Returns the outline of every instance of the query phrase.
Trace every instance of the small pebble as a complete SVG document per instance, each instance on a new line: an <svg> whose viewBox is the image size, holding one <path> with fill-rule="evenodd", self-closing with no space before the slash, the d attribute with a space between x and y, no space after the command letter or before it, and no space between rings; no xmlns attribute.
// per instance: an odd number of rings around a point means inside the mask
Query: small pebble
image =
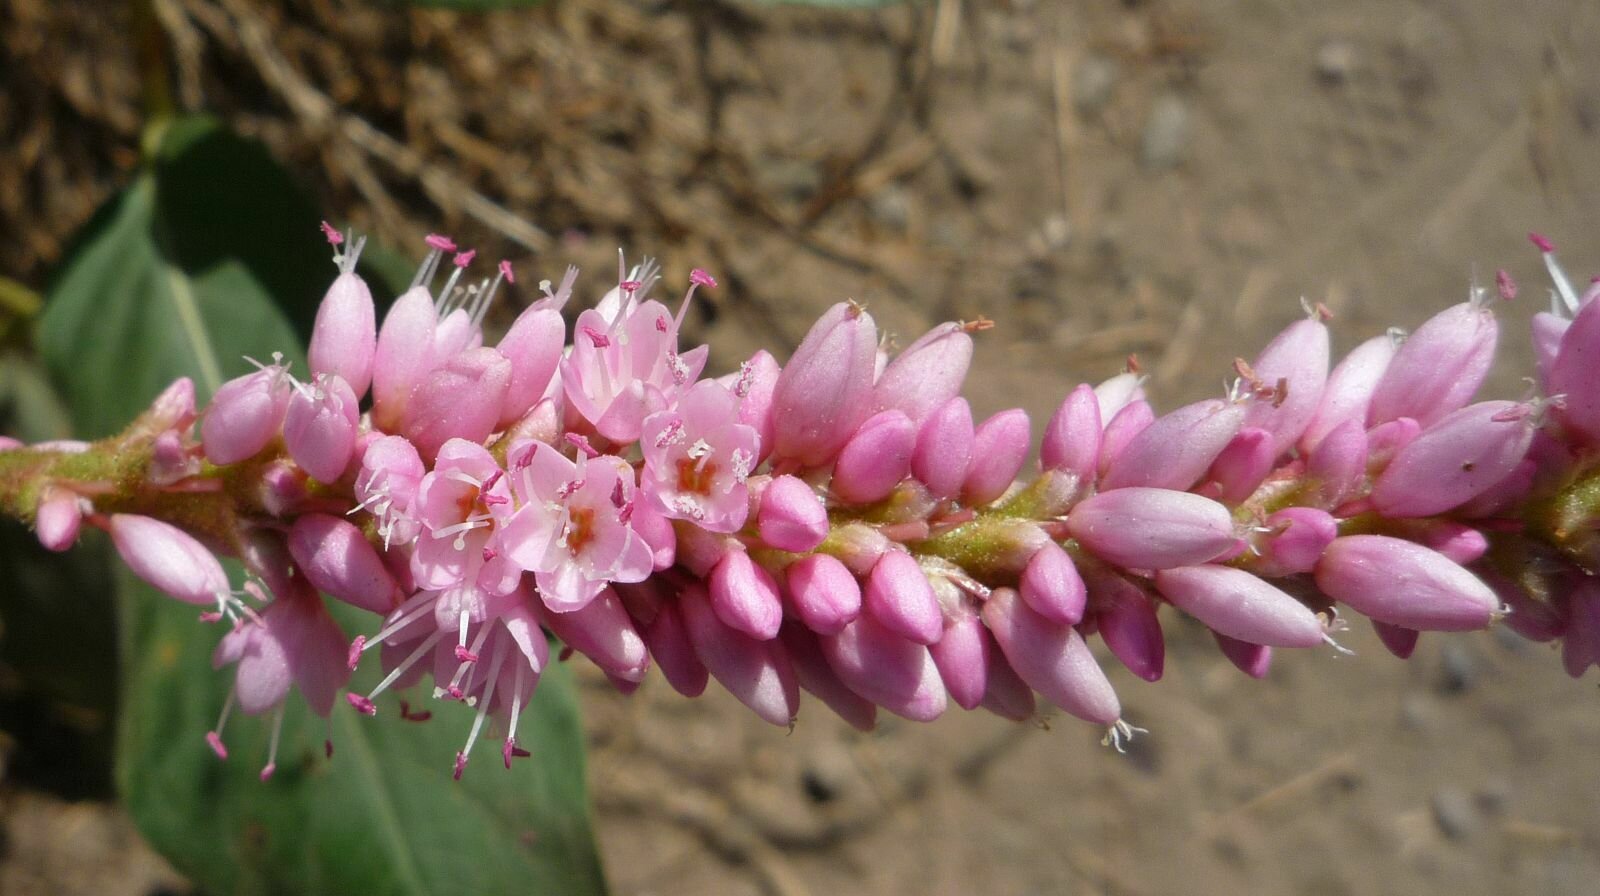
<svg viewBox="0 0 1600 896"><path fill-rule="evenodd" d="M1458 841L1468 838L1477 830L1479 823L1476 807L1472 798L1463 790L1453 787L1443 787L1434 793L1431 803L1434 819L1440 830L1447 838Z"/></svg>
<svg viewBox="0 0 1600 896"><path fill-rule="evenodd" d="M1344 39L1331 39L1322 43L1318 48L1315 55L1315 69L1318 79L1328 86L1337 86L1346 83L1354 73L1358 62L1358 54L1354 44Z"/></svg>
<svg viewBox="0 0 1600 896"><path fill-rule="evenodd" d="M1073 74L1071 94L1074 105L1080 113L1091 114L1103 108L1109 100L1115 87L1119 73L1117 65L1113 60L1097 55L1089 55L1079 62Z"/></svg>
<svg viewBox="0 0 1600 896"><path fill-rule="evenodd" d="M1143 132L1141 144L1141 159L1146 166L1155 169L1169 168L1180 164L1186 154L1191 128L1190 113L1187 103L1177 95L1167 94L1158 98L1152 106Z"/></svg>

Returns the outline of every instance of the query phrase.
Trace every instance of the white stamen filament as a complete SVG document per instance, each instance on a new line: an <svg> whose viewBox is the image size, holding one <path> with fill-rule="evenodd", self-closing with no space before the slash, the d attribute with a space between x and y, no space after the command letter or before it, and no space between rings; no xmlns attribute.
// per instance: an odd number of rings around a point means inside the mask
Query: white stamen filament
<svg viewBox="0 0 1600 896"><path fill-rule="evenodd" d="M433 648L443 638L443 630L435 630L393 670L366 696L369 701L373 700L397 680L412 666Z"/></svg>

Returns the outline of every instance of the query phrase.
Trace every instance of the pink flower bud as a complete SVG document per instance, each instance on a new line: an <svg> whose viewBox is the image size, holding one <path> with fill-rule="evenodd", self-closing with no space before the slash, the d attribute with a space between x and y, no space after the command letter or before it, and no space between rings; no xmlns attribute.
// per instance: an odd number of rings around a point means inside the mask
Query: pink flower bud
<svg viewBox="0 0 1600 896"><path fill-rule="evenodd" d="M868 419L843 447L834 468L830 489L840 499L848 503L866 504L885 499L910 472L912 455L917 441L917 426L900 410L887 410Z"/></svg>
<svg viewBox="0 0 1600 896"><path fill-rule="evenodd" d="M1040 459L1042 467L1047 470L1060 470L1073 473L1081 480L1088 480L1095 475L1101 454L1102 434L1103 428L1100 402L1094 389L1086 384L1080 384L1066 397L1047 423L1041 442Z"/></svg>
<svg viewBox="0 0 1600 896"><path fill-rule="evenodd" d="M66 489L47 486L38 505L34 523L37 536L42 546L51 551L60 552L67 550L75 544L80 530L83 515L78 495Z"/></svg>
<svg viewBox="0 0 1600 896"><path fill-rule="evenodd" d="M1131 441L1156 420L1154 410L1146 401L1139 400L1130 403L1109 419L1101 438L1098 470L1102 476Z"/></svg>
<svg viewBox="0 0 1600 896"><path fill-rule="evenodd" d="M750 637L764 642L775 638L782 621L782 605L777 586L770 573L753 561L745 551L733 550L727 553L712 571L709 580L709 598L713 609L724 624Z"/></svg>
<svg viewBox="0 0 1600 896"><path fill-rule="evenodd" d="M858 582L841 561L827 554L811 554L790 565L785 573L793 613L810 629L820 634L835 635L860 614L862 595Z"/></svg>
<svg viewBox="0 0 1600 896"><path fill-rule="evenodd" d="M1002 497L1015 481L1027 459L1030 449L1030 427L1028 415L1020 408L1000 412L984 421L975 431L972 450L972 463L961 489L961 500L966 505L980 507L991 503Z"/></svg>
<svg viewBox="0 0 1600 896"><path fill-rule="evenodd" d="M1327 546L1338 536L1338 525L1333 516L1323 510L1307 507L1290 507L1269 516L1265 521L1266 537L1256 543L1261 559L1251 568L1263 576L1275 577L1307 573L1311 571Z"/></svg>
<svg viewBox="0 0 1600 896"><path fill-rule="evenodd" d="M1565 636L1562 646L1562 659L1564 668L1571 677L1580 679L1589 666L1600 666L1600 583L1593 577L1585 576L1573 590L1568 600L1565 624Z"/></svg>
<svg viewBox="0 0 1600 896"><path fill-rule="evenodd" d="M180 377L167 386L146 411L135 421L134 426L143 427L146 432L152 435L175 431L186 431L197 417L194 381L187 377Z"/></svg>
<svg viewBox="0 0 1600 896"><path fill-rule="evenodd" d="M798 711L800 698L797 679L790 660L781 643L770 640L755 640L725 625L711 606L703 588L692 585L679 594L679 604L690 640L697 654L709 671L727 690L764 720L779 727L790 726Z"/></svg>
<svg viewBox="0 0 1600 896"><path fill-rule="evenodd" d="M479 348L464 352L427 376L412 396L405 415L404 434L414 443L423 459L431 461L443 444L454 437L481 444L495 429L510 381L511 365L498 351L490 348Z"/></svg>
<svg viewBox="0 0 1600 896"><path fill-rule="evenodd" d="M725 378L725 384L740 399L739 422L751 427L758 432L760 446L757 463L764 461L772 449L773 438L772 399L780 369L774 358L764 350L759 350L741 366L738 372Z"/></svg>
<svg viewBox="0 0 1600 896"><path fill-rule="evenodd" d="M1494 618L1501 604L1491 589L1465 569L1435 551L1404 540L1378 535L1356 535L1337 538L1327 549L1315 570L1316 584L1325 594L1376 620L1425 631L1463 631L1483 628Z"/></svg>
<svg viewBox="0 0 1600 896"><path fill-rule="evenodd" d="M556 310L531 308L521 313L498 344L497 349L510 365L511 370L496 428L502 429L522 418L545 393L561 359L565 338L565 324Z"/></svg>
<svg viewBox="0 0 1600 896"><path fill-rule="evenodd" d="M983 606L983 619L1012 667L1027 684L1068 713L1090 722L1110 726L1121 719L1121 707L1115 692L1076 628L1051 623L1031 610L1012 589L1001 588L994 591Z"/></svg>
<svg viewBox="0 0 1600 896"><path fill-rule="evenodd" d="M786 622L780 633L780 640L788 654L801 688L815 695L850 725L862 731L872 731L876 724L876 706L850 689L828 663L816 635L802 626Z"/></svg>
<svg viewBox="0 0 1600 896"><path fill-rule="evenodd" d="M927 576L914 558L904 551L890 550L881 557L869 575L863 593L863 608L888 630L915 643L926 645L937 642L943 631L943 616Z"/></svg>
<svg viewBox="0 0 1600 896"><path fill-rule="evenodd" d="M1268 344L1252 365L1252 370L1261 387L1280 391L1275 400L1254 402L1247 408L1243 425L1265 430L1272 434L1274 455L1283 453L1296 443L1316 415L1329 373L1329 333L1321 319L1314 317L1293 322Z"/></svg>
<svg viewBox="0 0 1600 896"><path fill-rule="evenodd" d="M1400 659L1409 659L1414 651L1419 637L1418 630L1393 625L1372 619L1372 626L1380 641L1386 649Z"/></svg>
<svg viewBox="0 0 1600 896"><path fill-rule="evenodd" d="M1327 506L1335 507L1356 492L1365 481L1368 463L1368 439L1362 423L1356 419L1348 419L1318 441L1307 458L1305 479L1315 486L1317 498Z"/></svg>
<svg viewBox="0 0 1600 896"><path fill-rule="evenodd" d="M1219 400L1206 400L1186 406L1156 419L1127 442L1111 461L1101 482L1102 491L1131 487L1148 487L1186 490L1196 483L1238 433L1245 414L1244 408L1237 403Z"/></svg>
<svg viewBox="0 0 1600 896"><path fill-rule="evenodd" d="M1536 366L1536 377L1538 385L1545 394L1555 394L1556 390L1551 387L1551 373L1560 352L1560 345L1572 322L1570 319L1548 312L1539 312L1532 316L1530 327Z"/></svg>
<svg viewBox="0 0 1600 896"><path fill-rule="evenodd" d="M1272 471L1278 454L1272 434L1266 430L1246 427L1239 432L1222 451L1202 478L1207 492L1226 505L1237 506L1249 498Z"/></svg>
<svg viewBox="0 0 1600 896"><path fill-rule="evenodd" d="M1208 562L1235 549L1241 543L1234 533L1232 519L1226 507L1212 500L1185 492L1154 488L1123 488L1098 494L1075 505L1068 518L1069 531L1083 546L1108 563L1130 569L1160 569Z"/></svg>
<svg viewBox="0 0 1600 896"><path fill-rule="evenodd" d="M675 603L668 600L661 605L651 623L643 632L643 638L658 668L674 690L686 697L698 697L703 693L708 682L709 673L697 655L689 638L686 626Z"/></svg>
<svg viewBox="0 0 1600 896"><path fill-rule="evenodd" d="M936 666L927 648L896 635L864 613L836 635L819 636L824 656L831 667L851 690L889 711L913 721L932 721L947 709L947 695Z"/></svg>
<svg viewBox="0 0 1600 896"><path fill-rule="evenodd" d="M289 532L288 545L296 565L317 589L345 602L381 615L387 614L398 606L401 593L378 553L357 527L345 520L324 514L305 514L296 519Z"/></svg>
<svg viewBox="0 0 1600 896"><path fill-rule="evenodd" d="M988 658L987 686L981 705L989 711L1002 718L1018 722L1028 721L1036 715L1037 707L1033 692L1010 665L990 632L983 630Z"/></svg>
<svg viewBox="0 0 1600 896"><path fill-rule="evenodd" d="M854 303L835 304L816 322L780 374L774 389L772 407L774 457L795 460L807 466L819 466L833 459L869 412L876 353L877 331L871 316Z"/></svg>
<svg viewBox="0 0 1600 896"><path fill-rule="evenodd" d="M629 524L635 533L644 541L651 551L653 571L660 571L671 567L676 561L677 538L671 522L648 502L636 502Z"/></svg>
<svg viewBox="0 0 1600 896"><path fill-rule="evenodd" d="M958 494L971 466L975 432L970 407L965 399L957 397L936 408L924 421L919 431L911 465L913 474L936 498L950 498Z"/></svg>
<svg viewBox="0 0 1600 896"><path fill-rule="evenodd" d="M608 587L580 608L565 613L546 612L541 615L545 624L562 642L586 656L608 675L632 682L642 681L649 665L649 655L643 641L614 590Z"/></svg>
<svg viewBox="0 0 1600 896"><path fill-rule="evenodd" d="M1591 302L1580 309L1562 337L1548 377L1551 394L1565 395L1564 403L1558 407L1558 416L1564 424L1582 436L1591 447L1600 441L1600 390L1595 387L1595 371L1600 368L1600 302Z"/></svg>
<svg viewBox="0 0 1600 896"><path fill-rule="evenodd" d="M1115 573L1099 572L1089 580L1090 613L1101 637L1114 655L1135 675L1147 681L1158 681L1164 673L1165 643L1155 604L1139 586Z"/></svg>
<svg viewBox="0 0 1600 896"><path fill-rule="evenodd" d="M959 395L970 365L974 343L962 324L945 323L935 327L899 354L883 371L872 391L872 412L896 408L919 424L939 407Z"/></svg>
<svg viewBox="0 0 1600 896"><path fill-rule="evenodd" d="M1422 427L1414 418L1402 417L1374 427L1367 434L1367 463L1369 471L1383 471L1397 453L1421 434Z"/></svg>
<svg viewBox="0 0 1600 896"><path fill-rule="evenodd" d="M1504 515L1510 512L1527 497L1534 485L1540 469L1539 463L1530 457L1523 460L1507 475L1479 495L1456 508L1455 515L1469 519L1480 519ZM1538 444L1539 436L1536 432L1532 444Z"/></svg>
<svg viewBox="0 0 1600 896"><path fill-rule="evenodd" d="M308 364L313 375L334 375L344 379L358 397L365 394L371 382L377 337L374 302L366 283L354 271L354 256L360 254L358 249L353 253L347 253L348 264L341 263L342 272L331 285L319 307L308 346Z"/></svg>
<svg viewBox="0 0 1600 896"><path fill-rule="evenodd" d="M1317 409L1298 442L1303 454L1311 451L1332 431L1352 419L1363 432L1366 427L1367 412L1373 391L1396 353L1395 340L1386 334L1368 340L1351 351L1332 371L1322 392Z"/></svg>
<svg viewBox="0 0 1600 896"><path fill-rule="evenodd" d="M1324 642L1324 629L1318 617L1304 604L1249 572L1231 567L1206 565L1164 570L1156 574L1155 586L1169 601L1215 631L1241 641L1266 646L1289 647L1314 647Z"/></svg>
<svg viewBox="0 0 1600 896"><path fill-rule="evenodd" d="M1032 556L1022 574L1018 590L1023 600L1037 613L1054 624L1075 625L1083 619L1087 592L1083 581L1067 552L1053 542L1046 545Z"/></svg>
<svg viewBox="0 0 1600 896"><path fill-rule="evenodd" d="M1103 421L1109 421L1126 406L1132 403L1145 400L1145 394L1142 387L1143 377L1136 373L1126 372L1110 378L1093 388L1098 404L1099 418Z"/></svg>
<svg viewBox="0 0 1600 896"><path fill-rule="evenodd" d="M215 556L197 540L175 526L149 517L127 514L112 514L109 521L109 532L120 557L137 576L169 596L184 602L214 608L220 596L230 593L227 577Z"/></svg>
<svg viewBox="0 0 1600 896"><path fill-rule="evenodd" d="M372 375L373 421L378 430L397 432L405 418L410 398L434 365L432 346L438 321L433 299L425 287L416 286L401 295L388 310L378 335Z"/></svg>
<svg viewBox="0 0 1600 896"><path fill-rule="evenodd" d="M1511 473L1526 453L1534 430L1531 407L1508 401L1491 401L1474 404L1446 416L1399 450L1374 485L1369 498L1381 514L1391 517L1420 517L1440 514L1479 495Z"/></svg>
<svg viewBox="0 0 1600 896"><path fill-rule="evenodd" d="M1482 558L1488 549L1488 540L1482 531L1452 520L1427 520L1421 529L1412 539L1441 554L1456 563L1465 566L1473 563Z"/></svg>
<svg viewBox="0 0 1600 896"><path fill-rule="evenodd" d="M290 390L283 368L274 366L229 381L217 389L201 423L202 442L207 459L218 465L233 464L257 455L279 433L290 398Z"/></svg>
<svg viewBox="0 0 1600 896"><path fill-rule="evenodd" d="M944 684L952 699L964 709L971 710L979 706L988 690L991 638L976 614L964 609L953 615L946 624L944 633L938 642L929 646L929 651Z"/></svg>
<svg viewBox="0 0 1600 896"><path fill-rule="evenodd" d="M1366 419L1369 428L1402 417L1411 417L1426 427L1466 404L1487 376L1497 341L1498 325L1490 309L1468 301L1448 308L1423 323L1400 347L1373 392Z"/></svg>
<svg viewBox="0 0 1600 896"><path fill-rule="evenodd" d="M1269 670L1272 658L1272 647L1253 644L1231 638L1213 630L1213 636L1220 650L1229 661L1244 673L1258 680L1264 678Z"/></svg>
<svg viewBox="0 0 1600 896"><path fill-rule="evenodd" d="M827 536L829 525L826 509L812 488L802 480L790 475L783 475L773 479L762 493L757 519L758 532L765 543L779 550L802 553L815 549Z"/></svg>
<svg viewBox="0 0 1600 896"><path fill-rule="evenodd" d="M284 439L291 457L310 475L321 482L332 483L339 479L352 460L359 416L359 400L349 385L340 376L320 375L312 386L299 388L291 398L283 424Z"/></svg>

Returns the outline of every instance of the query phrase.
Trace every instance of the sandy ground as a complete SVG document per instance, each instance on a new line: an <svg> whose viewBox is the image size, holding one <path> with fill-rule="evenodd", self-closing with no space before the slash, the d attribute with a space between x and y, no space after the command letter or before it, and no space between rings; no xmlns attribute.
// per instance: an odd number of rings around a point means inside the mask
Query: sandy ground
<svg viewBox="0 0 1600 896"><path fill-rule="evenodd" d="M1525 232L1548 232L1576 275L1600 268L1600 73L1591 62L1600 6L1571 2L935 2L864 15L687 3L558 2L536 12L477 19L301 1L285 12L238 0L161 3L179 47L180 98L217 110L303 171L324 205L396 244L438 228L552 274L569 261L608 272L618 244L661 255L672 281L701 263L725 279L692 324L725 366L759 346L789 348L826 303L853 296L905 343L937 320L986 316L999 324L981 339L970 393L980 414L1020 404L1041 421L1074 382L1112 375L1135 353L1165 408L1219 390L1234 355L1248 356L1311 300L1330 306L1339 349L1392 325L1412 326L1503 266L1524 284L1523 299L1504 311L1506 356L1491 392L1520 394L1526 317L1544 303L1545 282ZM1362 624L1348 636L1356 659L1322 651L1280 656L1264 683L1238 675L1197 628L1170 614L1167 679L1147 685L1106 660L1131 720L1150 729L1124 757L1070 718L1021 726L958 712L927 727L891 721L863 736L808 706L793 733L762 726L723 694L686 703L657 681L625 700L592 675L584 686L602 850L618 894L1031 893L1591 893L1600 874L1600 813L1591 754L1600 732L1595 682L1567 680L1550 651L1497 633L1427 638L1409 664L1388 657ZM25 163L0 167L0 259L10 275L38 286L67 236L129 166L139 119L116 24L88 5L9 0L0 10L13 84L0 94L0 151ZM163 873L110 808L57 802L19 783L1 792L0 893L142 893L183 885ZM109 873L97 876L29 833L90 817Z"/></svg>

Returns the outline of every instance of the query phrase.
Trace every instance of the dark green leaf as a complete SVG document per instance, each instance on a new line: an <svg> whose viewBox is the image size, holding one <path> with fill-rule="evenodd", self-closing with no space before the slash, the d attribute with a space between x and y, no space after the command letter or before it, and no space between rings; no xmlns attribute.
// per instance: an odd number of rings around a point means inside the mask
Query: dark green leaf
<svg viewBox="0 0 1600 896"><path fill-rule="evenodd" d="M252 370L244 355L266 361L275 350L297 360L318 300L335 273L317 230L317 217L286 175L257 144L232 135L206 119L184 119L171 125L154 161L124 193L98 214L49 293L39 335L39 348L65 393L80 438L98 438L117 432L177 376L193 376L202 402L225 380Z"/></svg>
<svg viewBox="0 0 1600 896"><path fill-rule="evenodd" d="M126 762L119 770L122 788L141 830L182 870L218 893L358 893L364 896L479 893L594 894L605 892L587 819L580 725L565 666L557 664L547 673L521 723L521 741L534 755L503 769L496 739L482 739L461 782L451 780L451 766L471 724L472 712L460 704L421 698L436 713L429 723L405 723L391 710L369 719L341 704L332 715L333 760L321 754L326 725L294 698L285 717L277 774L263 784L257 775L267 756L271 719L234 716L224 732L231 758L219 762L203 741L227 695L230 677L209 668L210 638L196 638L195 612L130 581L122 616L129 685L122 715L121 746ZM349 613L363 624L370 629L372 618Z"/></svg>

